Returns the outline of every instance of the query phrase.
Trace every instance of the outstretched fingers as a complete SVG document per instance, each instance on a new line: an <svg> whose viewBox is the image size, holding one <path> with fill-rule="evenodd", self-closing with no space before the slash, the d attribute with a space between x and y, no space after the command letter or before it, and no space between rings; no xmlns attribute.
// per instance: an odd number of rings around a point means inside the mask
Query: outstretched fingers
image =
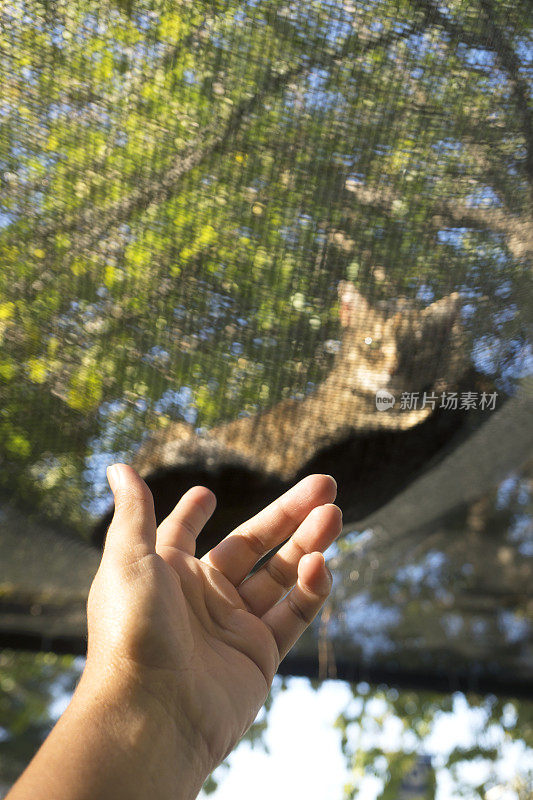
<svg viewBox="0 0 533 800"><path fill-rule="evenodd" d="M313 552L302 557L298 565L298 577L296 585L282 601L268 610L261 618L265 625L271 630L277 645L280 661L282 660L315 617L325 602L331 589L332 581L331 573L326 566L323 554L318 552Z"/></svg>
<svg viewBox="0 0 533 800"><path fill-rule="evenodd" d="M239 526L207 554L202 559L218 570L235 585L239 585L246 577L261 557L290 537L311 511L314 508L333 501L336 495L336 483L331 476L318 474L308 476L301 481L251 519Z"/></svg>
<svg viewBox="0 0 533 800"><path fill-rule="evenodd" d="M289 540L266 563L262 568L247 578L238 588L239 593L252 613L261 616L287 593L297 581L298 565L303 555L315 552L324 552L338 536L342 529L342 513L336 505L326 504L312 510Z"/></svg>
<svg viewBox="0 0 533 800"><path fill-rule="evenodd" d="M157 552L161 554L165 548L172 548L181 550L191 555L195 555L196 540L203 527L214 512L216 505L216 498L213 492L202 486L195 486L188 490L181 498L171 513L160 524L157 531L157 541L156 546Z"/></svg>

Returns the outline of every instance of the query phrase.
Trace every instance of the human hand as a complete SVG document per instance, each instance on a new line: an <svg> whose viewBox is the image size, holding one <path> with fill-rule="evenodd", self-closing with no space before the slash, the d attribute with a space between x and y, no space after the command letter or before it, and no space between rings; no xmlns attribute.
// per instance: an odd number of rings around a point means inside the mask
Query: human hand
<svg viewBox="0 0 533 800"><path fill-rule="evenodd" d="M216 499L208 489L198 486L189 490L157 530L151 493L136 471L125 465L115 465L107 471L115 499L115 513L107 535L102 561L90 591L88 606L88 653L83 682L93 685L120 685L122 693L147 703L179 745L188 747L207 776L233 748L251 724L267 695L279 663L321 608L332 586L322 553L341 532L342 520L340 510L331 504L337 494L334 480L324 475L310 475L269 506L231 533L200 560L195 557L195 539L215 509ZM248 576L258 559L288 539L261 569Z"/></svg>

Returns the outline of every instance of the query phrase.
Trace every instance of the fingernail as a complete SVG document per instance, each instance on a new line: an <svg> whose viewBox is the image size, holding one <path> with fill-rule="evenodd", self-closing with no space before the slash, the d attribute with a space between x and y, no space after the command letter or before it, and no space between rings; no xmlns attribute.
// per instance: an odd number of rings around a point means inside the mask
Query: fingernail
<svg viewBox="0 0 533 800"><path fill-rule="evenodd" d="M106 471L107 475L108 481L113 492L114 492L120 487L122 483L123 475L122 471L119 466L120 465L115 464L108 467Z"/></svg>
<svg viewBox="0 0 533 800"><path fill-rule="evenodd" d="M337 487L337 483L335 479L332 475L328 474L326 474L326 477L328 477L332 479L335 484L336 488Z"/></svg>

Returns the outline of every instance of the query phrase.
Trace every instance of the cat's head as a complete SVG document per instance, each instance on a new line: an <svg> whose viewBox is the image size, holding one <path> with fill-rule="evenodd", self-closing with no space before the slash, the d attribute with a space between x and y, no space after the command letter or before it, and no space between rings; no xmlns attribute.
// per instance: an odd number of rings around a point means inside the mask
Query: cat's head
<svg viewBox="0 0 533 800"><path fill-rule="evenodd" d="M414 301L403 298L371 303L348 281L341 281L338 287L341 325L344 329L340 369L344 364L346 387L354 393L374 393L382 388L394 392L413 392L450 387L459 376L463 363L462 335L460 320L461 298L457 291L423 308Z"/></svg>

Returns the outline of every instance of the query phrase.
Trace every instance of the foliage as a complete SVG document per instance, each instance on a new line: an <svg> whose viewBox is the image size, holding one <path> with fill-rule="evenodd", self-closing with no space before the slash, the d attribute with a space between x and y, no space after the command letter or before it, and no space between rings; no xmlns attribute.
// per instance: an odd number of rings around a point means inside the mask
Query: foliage
<svg viewBox="0 0 533 800"><path fill-rule="evenodd" d="M85 526L82 501L90 498L100 454L131 452L146 431L183 417L202 427L310 389L329 364L321 343L336 334L335 285L347 274L373 297L404 292L429 298L457 287L472 301L472 330L499 358L486 369L520 359L525 335L519 299L526 285L532 176L531 114L528 102L528 3L523 0L483 0L449 3L446 12L429 0L342 3L220 0L214 3L15 0L0 3L3 97L0 124L1 215L0 220L0 288L2 485L37 500L46 512ZM58 478L51 493L40 478L51 469ZM190 393L185 404L173 394L184 386ZM510 312L496 315L504 295Z"/></svg>
<svg viewBox="0 0 533 800"><path fill-rule="evenodd" d="M20 773L50 730L56 719L53 704L61 694L71 692L80 675L80 668L75 658L48 653L35 654L4 650L0 655L0 780L11 783Z"/></svg>
<svg viewBox="0 0 533 800"><path fill-rule="evenodd" d="M372 776L380 780L379 800L397 800L402 780L413 764L414 757L421 753L432 755L437 781L444 796L462 797L468 800L489 798L491 789L494 797L502 796L521 800L533 786L533 703L491 696L462 695L458 693L451 695L396 690L379 687L372 689L365 683L353 688L354 701L338 718L336 725L341 734L342 749L352 770L353 780L345 789L345 800L357 797L365 780ZM505 777L505 761L514 742L521 749L520 770L510 779ZM429 781L430 798L434 797L435 782L433 774L433 784ZM396 748L391 750L391 741Z"/></svg>

